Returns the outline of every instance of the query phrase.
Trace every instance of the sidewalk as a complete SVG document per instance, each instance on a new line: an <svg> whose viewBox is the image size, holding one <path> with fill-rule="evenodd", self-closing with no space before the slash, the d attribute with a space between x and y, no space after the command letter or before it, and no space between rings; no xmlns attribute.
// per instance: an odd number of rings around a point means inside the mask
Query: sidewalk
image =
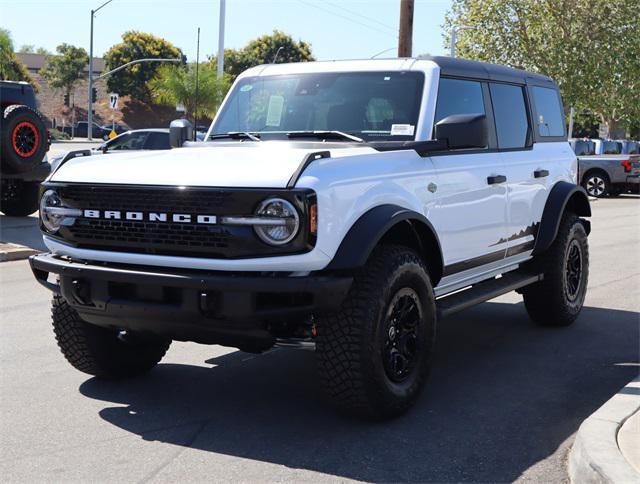
<svg viewBox="0 0 640 484"><path fill-rule="evenodd" d="M573 483L640 483L640 376L638 376L583 422L579 429L569 456L569 475Z"/></svg>

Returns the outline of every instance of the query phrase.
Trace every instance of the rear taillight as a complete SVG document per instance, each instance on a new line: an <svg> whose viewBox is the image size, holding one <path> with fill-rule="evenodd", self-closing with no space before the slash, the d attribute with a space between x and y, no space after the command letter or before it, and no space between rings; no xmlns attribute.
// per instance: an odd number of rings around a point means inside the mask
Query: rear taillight
<svg viewBox="0 0 640 484"><path fill-rule="evenodd" d="M626 173L628 173L632 171L632 165L631 160L627 159L628 160L622 160L620 163L620 164L624 169Z"/></svg>

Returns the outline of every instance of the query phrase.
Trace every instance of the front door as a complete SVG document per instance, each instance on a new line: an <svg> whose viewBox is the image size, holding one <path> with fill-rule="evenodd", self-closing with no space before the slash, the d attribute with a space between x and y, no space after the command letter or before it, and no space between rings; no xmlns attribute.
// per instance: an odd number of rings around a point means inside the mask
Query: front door
<svg viewBox="0 0 640 484"><path fill-rule="evenodd" d="M500 262L505 257L506 249L507 191L504 162L499 154L488 147L480 150L456 150L431 157L438 175L437 199L437 209L430 214L430 219L440 238L445 268L444 276L465 277L469 271L487 264ZM459 79L440 78L438 97L436 108L435 123L448 116L456 114L487 114L490 110L487 87L482 82Z"/></svg>

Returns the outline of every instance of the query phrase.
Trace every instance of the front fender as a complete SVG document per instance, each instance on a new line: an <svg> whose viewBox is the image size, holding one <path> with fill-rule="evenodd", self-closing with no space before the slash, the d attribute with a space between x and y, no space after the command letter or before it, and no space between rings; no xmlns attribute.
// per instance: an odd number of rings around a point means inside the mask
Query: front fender
<svg viewBox="0 0 640 484"><path fill-rule="evenodd" d="M442 251L434 229L426 217L414 211L392 204L386 204L372 208L361 216L351 227L342 241L333 259L326 269L333 270L351 269L363 266L376 246L388 231L397 224L404 221L413 221L422 223L429 229L436 243L440 264L442 268ZM415 233L419 241L424 238L423 234Z"/></svg>

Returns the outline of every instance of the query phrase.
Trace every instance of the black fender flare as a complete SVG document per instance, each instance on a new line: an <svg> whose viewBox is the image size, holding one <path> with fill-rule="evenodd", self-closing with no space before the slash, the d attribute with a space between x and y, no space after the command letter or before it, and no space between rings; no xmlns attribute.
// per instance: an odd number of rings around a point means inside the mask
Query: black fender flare
<svg viewBox="0 0 640 484"><path fill-rule="evenodd" d="M582 187L565 181L560 181L553 186L546 201L541 221L532 255L536 255L543 252L551 246L557 235L562 217L565 211L570 208L577 216L591 217L591 210L587 193ZM587 234L590 232L590 222L583 220Z"/></svg>
<svg viewBox="0 0 640 484"><path fill-rule="evenodd" d="M326 270L341 270L358 268L363 266L376 246L389 230L403 221L414 222L420 222L429 230L437 247L439 263L439 269L429 268L441 272L437 274L431 274L436 280L440 280L443 265L442 252L439 240L436 232L429 220L423 214L392 204L385 204L373 208L364 213L351 227L343 239L335 255ZM412 223L411 227L422 246L423 238Z"/></svg>

